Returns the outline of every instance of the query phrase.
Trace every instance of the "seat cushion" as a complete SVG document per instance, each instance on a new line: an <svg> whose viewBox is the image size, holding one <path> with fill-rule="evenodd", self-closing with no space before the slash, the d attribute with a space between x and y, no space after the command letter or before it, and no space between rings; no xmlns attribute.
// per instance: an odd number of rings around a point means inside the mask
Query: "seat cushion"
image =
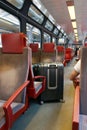
<svg viewBox="0 0 87 130"><path fill-rule="evenodd" d="M35 90L37 94L42 87L42 82L35 81L34 84Z"/></svg>
<svg viewBox="0 0 87 130"><path fill-rule="evenodd" d="M6 101L2 100L0 100L0 129L3 125L4 123L5 125L5 115L4 111L2 107L3 105ZM24 104L22 103L13 102L11 105L11 106L13 113L14 114L22 108L24 107Z"/></svg>
<svg viewBox="0 0 87 130"><path fill-rule="evenodd" d="M2 106L0 106L0 121L5 115L5 113Z"/></svg>

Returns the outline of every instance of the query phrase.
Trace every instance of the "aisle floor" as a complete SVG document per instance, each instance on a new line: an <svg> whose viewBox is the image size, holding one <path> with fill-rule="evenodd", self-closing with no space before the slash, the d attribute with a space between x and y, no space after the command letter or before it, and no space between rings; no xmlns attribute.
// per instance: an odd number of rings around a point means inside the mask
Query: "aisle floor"
<svg viewBox="0 0 87 130"><path fill-rule="evenodd" d="M11 130L72 130L72 117L73 109L74 93L74 89L72 81L69 80L69 76L72 70L75 63L75 59L74 59L65 67L64 68L64 98L65 102L63 103L55 102L57 103L45 103L42 105L40 105L36 102L32 102L32 104L31 104L29 109L21 116L17 119L13 125Z"/></svg>

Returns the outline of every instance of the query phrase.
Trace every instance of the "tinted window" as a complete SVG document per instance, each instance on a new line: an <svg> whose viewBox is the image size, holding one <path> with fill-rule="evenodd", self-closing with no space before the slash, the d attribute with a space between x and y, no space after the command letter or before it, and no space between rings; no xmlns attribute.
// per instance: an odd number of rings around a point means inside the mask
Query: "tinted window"
<svg viewBox="0 0 87 130"><path fill-rule="evenodd" d="M17 18L11 14L1 9L0 10L0 33L5 32L19 32L20 30L19 31L20 25L20 21L17 19L19 18Z"/></svg>
<svg viewBox="0 0 87 130"><path fill-rule="evenodd" d="M32 19L41 24L43 22L44 18L44 17L39 10L38 10L32 5L31 5L28 12L28 17L29 15Z"/></svg>
<svg viewBox="0 0 87 130"><path fill-rule="evenodd" d="M57 35L59 31L58 30L56 27L53 32L53 33Z"/></svg>
<svg viewBox="0 0 87 130"><path fill-rule="evenodd" d="M43 42L50 42L51 40L51 36L48 34L44 32L44 38Z"/></svg>
<svg viewBox="0 0 87 130"><path fill-rule="evenodd" d="M21 9L23 5L24 1L25 0L5 0L7 1L11 4L19 9Z"/></svg>
<svg viewBox="0 0 87 130"><path fill-rule="evenodd" d="M39 29L27 23L26 28L28 40L28 43L38 43L39 45L39 49L41 46L41 33Z"/></svg>
<svg viewBox="0 0 87 130"><path fill-rule="evenodd" d="M45 23L45 28L47 28L50 32L53 28L53 24L49 21L47 19L46 25Z"/></svg>

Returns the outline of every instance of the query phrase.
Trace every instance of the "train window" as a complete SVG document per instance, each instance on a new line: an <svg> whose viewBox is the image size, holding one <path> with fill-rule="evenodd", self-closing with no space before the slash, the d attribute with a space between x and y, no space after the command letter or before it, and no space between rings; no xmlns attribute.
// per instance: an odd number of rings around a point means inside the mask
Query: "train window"
<svg viewBox="0 0 87 130"><path fill-rule="evenodd" d="M47 19L46 25L45 23L45 28L46 28L50 31L52 31L53 27L53 24L49 21Z"/></svg>
<svg viewBox="0 0 87 130"><path fill-rule="evenodd" d="M44 19L44 17L39 10L38 10L32 5L31 5L28 12L28 16L29 16L34 20L40 24L42 24L42 23Z"/></svg>
<svg viewBox="0 0 87 130"><path fill-rule="evenodd" d="M19 9L21 9L23 5L24 1L25 0L5 0L7 1L13 5L14 6L18 8Z"/></svg>
<svg viewBox="0 0 87 130"><path fill-rule="evenodd" d="M59 32L57 28L55 28L53 32L54 34L58 35L58 31Z"/></svg>
<svg viewBox="0 0 87 130"><path fill-rule="evenodd" d="M44 32L44 36L43 34L44 37L43 42L51 42L51 36L48 34Z"/></svg>
<svg viewBox="0 0 87 130"><path fill-rule="evenodd" d="M59 38L61 38L63 34L60 32L59 34Z"/></svg>
<svg viewBox="0 0 87 130"><path fill-rule="evenodd" d="M42 14L44 14L48 17L49 14L47 10L44 6L40 0L32 0L32 1L36 7L40 10L42 10L40 11L44 13ZM44 11L43 12L43 10L44 10Z"/></svg>
<svg viewBox="0 0 87 130"><path fill-rule="evenodd" d="M52 42L55 43L56 43L56 38L54 37L52 37Z"/></svg>
<svg viewBox="0 0 87 130"><path fill-rule="evenodd" d="M61 26L57 24L58 31L59 30L61 30Z"/></svg>
<svg viewBox="0 0 87 130"><path fill-rule="evenodd" d="M39 29L27 23L26 28L28 40L29 43L38 43L39 45L39 49L41 46L41 33Z"/></svg>
<svg viewBox="0 0 87 130"><path fill-rule="evenodd" d="M45 13L45 17L46 15L50 21L54 24L55 24L55 20L52 16L48 11L40 0L32 0L35 6L37 6L37 7L44 15ZM43 10L44 10L44 11L43 12Z"/></svg>
<svg viewBox="0 0 87 130"><path fill-rule="evenodd" d="M17 18L9 13L1 9L0 10L0 33L7 32L19 32L20 23L18 19L19 18Z"/></svg>
<svg viewBox="0 0 87 130"><path fill-rule="evenodd" d="M59 38L58 43L61 44L65 44L65 39L63 38Z"/></svg>

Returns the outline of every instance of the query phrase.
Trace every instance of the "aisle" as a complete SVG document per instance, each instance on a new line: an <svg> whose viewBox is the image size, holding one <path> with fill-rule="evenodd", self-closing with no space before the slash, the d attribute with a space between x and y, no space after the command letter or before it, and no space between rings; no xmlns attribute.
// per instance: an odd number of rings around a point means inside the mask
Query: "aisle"
<svg viewBox="0 0 87 130"><path fill-rule="evenodd" d="M34 102L35 103L32 103L29 109L15 122L11 130L72 130L72 116L73 108L74 92L74 88L72 83L69 79L69 76L73 68L74 62L75 60L72 61L72 62L67 65L64 69L64 97L65 103L45 103L42 105L40 105Z"/></svg>

